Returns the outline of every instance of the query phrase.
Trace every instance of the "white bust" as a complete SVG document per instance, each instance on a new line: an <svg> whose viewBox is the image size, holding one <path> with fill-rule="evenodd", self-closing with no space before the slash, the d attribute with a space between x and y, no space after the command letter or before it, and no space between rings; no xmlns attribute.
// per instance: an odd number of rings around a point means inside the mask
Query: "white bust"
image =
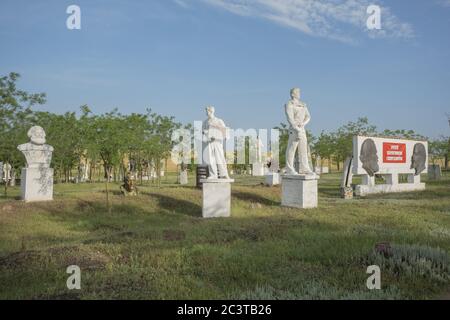
<svg viewBox="0 0 450 320"><path fill-rule="evenodd" d="M43 128L39 126L33 126L28 132L27 134L30 139L30 143L23 144L18 146L18 150L22 152L26 159L28 168L48 168L50 165L52 157L53 147L45 144L46 140L46 136L45 132Z"/></svg>

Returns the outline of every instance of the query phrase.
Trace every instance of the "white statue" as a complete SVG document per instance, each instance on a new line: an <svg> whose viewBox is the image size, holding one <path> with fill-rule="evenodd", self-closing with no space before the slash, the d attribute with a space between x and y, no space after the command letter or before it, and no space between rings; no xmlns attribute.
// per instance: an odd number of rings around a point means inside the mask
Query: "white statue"
<svg viewBox="0 0 450 320"><path fill-rule="evenodd" d="M38 126L33 126L28 132L28 137L30 138L30 142L25 144L19 145L18 148L25 156L27 163L27 167L22 169L21 184L22 199L26 201L48 201L53 199L53 170L50 166L53 151L53 147L46 144L45 133L42 127Z"/></svg>
<svg viewBox="0 0 450 320"><path fill-rule="evenodd" d="M7 162L3 164L2 173L3 182L4 180L6 184L7 183L11 180L11 176L12 166Z"/></svg>
<svg viewBox="0 0 450 320"><path fill-rule="evenodd" d="M46 136L45 132L42 127L38 126L34 126L29 130L27 134L30 139L30 143L23 144L18 146L18 150L22 152L26 158L27 164L27 168L49 168L52 159L53 147L45 144L46 140Z"/></svg>
<svg viewBox="0 0 450 320"><path fill-rule="evenodd" d="M208 119L204 121L202 129L205 142L204 159L208 165L209 169L209 174L208 179L229 179L226 160L224 153L224 147L223 143L227 136L227 128L223 120L215 117L215 111L214 107L210 106L206 108L206 111Z"/></svg>
<svg viewBox="0 0 450 320"><path fill-rule="evenodd" d="M289 137L286 155L286 174L291 175L306 174L308 175L313 174L309 164L308 146L305 126L309 123L311 118L308 110L306 104L300 101L300 88L295 88L291 90L291 98L285 106L285 110L288 122L290 126L289 131ZM299 168L299 172L296 171L294 167L294 159L298 148Z"/></svg>

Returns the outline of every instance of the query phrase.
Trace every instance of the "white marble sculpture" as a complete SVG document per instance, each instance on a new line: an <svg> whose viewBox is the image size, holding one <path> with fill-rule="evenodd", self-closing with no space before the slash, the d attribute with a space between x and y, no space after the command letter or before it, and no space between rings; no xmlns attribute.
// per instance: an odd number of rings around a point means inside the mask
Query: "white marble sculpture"
<svg viewBox="0 0 450 320"><path fill-rule="evenodd" d="M203 153L205 162L208 165L209 175L207 179L201 179L200 182L202 185L202 216L206 218L230 217L231 213L231 183L235 181L229 178L226 160L224 153L224 147L223 142L227 135L227 128L223 120L215 117L215 109L207 106L206 111L208 118L203 124L204 148L205 148Z"/></svg>
<svg viewBox="0 0 450 320"><path fill-rule="evenodd" d="M203 122L203 134L205 142L204 159L209 168L209 175L208 179L229 179L226 160L224 153L224 141L227 135L227 128L223 120L216 117L214 107L210 106L206 108L206 111L208 119Z"/></svg>
<svg viewBox="0 0 450 320"><path fill-rule="evenodd" d="M52 146L45 144L46 140L45 132L42 127L34 126L28 132L28 137L30 138L30 142L25 144L19 145L18 148L25 156L27 163L27 167L22 169L21 183L22 195L22 199L26 201L47 201L53 199L53 169L50 168L53 150Z"/></svg>
<svg viewBox="0 0 450 320"><path fill-rule="evenodd" d="M7 183L11 180L11 176L12 166L7 162L3 164L2 169L2 180L6 183Z"/></svg>
<svg viewBox="0 0 450 320"><path fill-rule="evenodd" d="M311 118L306 104L300 101L300 88L295 88L291 90L291 98L285 106L285 111L290 128L289 129L289 137L286 155L286 174L290 175L303 174L314 174L310 167L309 162L308 145L305 126L310 122ZM294 163L295 155L298 150L299 173L295 170Z"/></svg>
<svg viewBox="0 0 450 320"><path fill-rule="evenodd" d="M282 206L301 208L314 208L318 206L318 182L319 176L312 171L309 161L310 158L305 126L309 123L311 118L308 110L305 104L300 101L300 89L296 88L291 90L291 99L285 106L285 111L290 128L288 144L286 154L286 174L282 176ZM298 157L299 171L295 171L294 162L296 152L298 152Z"/></svg>

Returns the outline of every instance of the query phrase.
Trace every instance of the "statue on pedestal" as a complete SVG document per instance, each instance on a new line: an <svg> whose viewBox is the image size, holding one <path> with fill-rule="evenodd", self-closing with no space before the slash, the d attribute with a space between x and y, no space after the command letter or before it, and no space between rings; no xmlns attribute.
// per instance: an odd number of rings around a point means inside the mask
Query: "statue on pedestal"
<svg viewBox="0 0 450 320"><path fill-rule="evenodd" d="M290 128L289 129L289 137L286 155L286 174L291 175L296 175L301 174L312 175L314 174L309 163L308 145L305 126L310 122L311 118L306 104L300 100L300 88L295 88L291 90L291 98L285 106L285 111ZM294 162L296 151L298 150L299 166L299 172L295 171Z"/></svg>
<svg viewBox="0 0 450 320"><path fill-rule="evenodd" d="M206 145L203 153L205 162L208 163L209 173L208 179L230 179L228 174L227 165L224 153L224 147L223 143L227 136L227 128L223 120L220 119L215 116L215 111L214 107L210 106L206 108L206 111L208 119L203 122L203 127L202 129L204 138Z"/></svg>
<svg viewBox="0 0 450 320"><path fill-rule="evenodd" d="M46 134L42 127L38 126L33 126L28 132L28 137L30 138L30 142L18 146L18 150L24 154L27 163L26 168L22 169L21 183L22 195L22 199L26 201L45 201L53 199L53 169L50 168L53 150L54 150L52 146L46 144Z"/></svg>

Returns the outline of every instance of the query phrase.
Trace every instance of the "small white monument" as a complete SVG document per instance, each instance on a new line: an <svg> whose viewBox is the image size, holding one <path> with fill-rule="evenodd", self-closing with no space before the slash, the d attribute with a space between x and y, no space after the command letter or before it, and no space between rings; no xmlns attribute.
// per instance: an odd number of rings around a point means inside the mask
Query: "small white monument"
<svg viewBox="0 0 450 320"><path fill-rule="evenodd" d="M279 173L280 169L279 171L278 155L275 160L272 158L270 158L266 165L268 170L267 171L265 179L265 184L268 186L275 186L280 184L281 182L281 178Z"/></svg>
<svg viewBox="0 0 450 320"><path fill-rule="evenodd" d="M369 194L399 192L418 191L425 190L425 183L421 183L421 173L427 169L428 157L428 142L401 139L378 137L355 136L353 139L353 166L352 171L353 175L362 175L362 184L355 187L355 194L358 196L365 196ZM375 175L384 177L384 184L376 184ZM402 183L398 177L402 174L407 175L406 182Z"/></svg>
<svg viewBox="0 0 450 320"><path fill-rule="evenodd" d="M1 169L2 173L1 177L5 184L9 184L11 180L11 176L12 166L7 162L3 164Z"/></svg>
<svg viewBox="0 0 450 320"><path fill-rule="evenodd" d="M252 165L252 176L258 177L266 175L265 174L265 165L263 162L263 158L262 153L264 146L260 138L259 137L255 139L251 139L254 141L254 147L256 151L256 160Z"/></svg>
<svg viewBox="0 0 450 320"><path fill-rule="evenodd" d="M204 121L202 130L205 144L205 148L203 153L203 157L208 166L209 176L205 179L201 179L203 198L202 214L204 218L231 217L231 184L235 181L229 177L227 167L226 159L224 153L224 140L226 139L228 129L223 121L215 116L215 108L210 106L206 108L208 119Z"/></svg>
<svg viewBox="0 0 450 320"><path fill-rule="evenodd" d="M24 154L27 162L27 167L22 169L21 184L22 199L28 202L37 201L46 201L53 200L53 170L50 166L53 151L53 147L46 144L45 131L40 126L33 126L28 132L28 137L30 138L30 142L18 146L18 150Z"/></svg>
<svg viewBox="0 0 450 320"><path fill-rule="evenodd" d="M305 126L310 122L310 115L307 106L300 99L300 89L296 88L291 90L291 98L285 106L285 110L288 122L290 126L288 144L286 154L286 174L282 176L282 206L301 208L314 208L318 206L318 182L319 176L313 172L310 166L309 161L308 145ZM299 172L295 171L294 164L295 155L298 151L298 158Z"/></svg>

